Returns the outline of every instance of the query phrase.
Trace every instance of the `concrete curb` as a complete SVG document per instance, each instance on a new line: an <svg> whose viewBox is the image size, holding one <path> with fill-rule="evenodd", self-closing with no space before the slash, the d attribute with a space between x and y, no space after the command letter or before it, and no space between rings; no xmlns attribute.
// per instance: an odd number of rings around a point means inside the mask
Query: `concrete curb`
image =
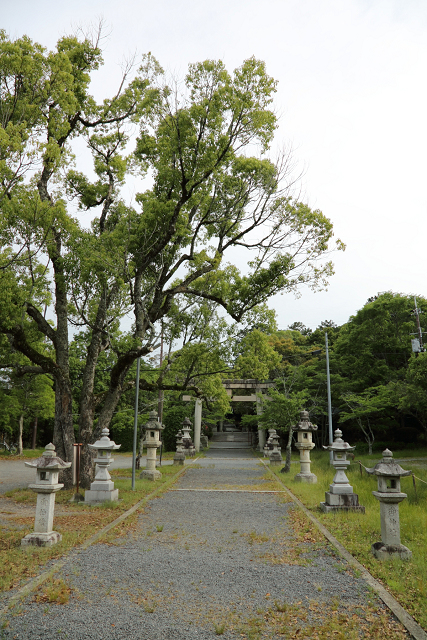
<svg viewBox="0 0 427 640"><path fill-rule="evenodd" d="M427 634L417 622L413 618L385 588L371 575L367 569L348 552L345 548L307 508L285 485L263 460L260 460L268 470L284 488L293 502L295 502L327 539L337 550L341 556L347 560L347 562L359 571L365 580L412 636L416 640L427 640Z"/></svg>
<svg viewBox="0 0 427 640"><path fill-rule="evenodd" d="M49 569L32 579L24 585L10 598L5 606L0 611L0 616L2 616L20 600L27 596L39 586L63 567L67 562L71 554L87 548L96 542L117 525L122 522L150 500L167 490L170 486L188 467L199 459L199 457L189 461L189 465L183 467L170 479L151 493L143 498L113 521L104 527L80 545L72 548L66 552L66 556L57 561Z"/></svg>

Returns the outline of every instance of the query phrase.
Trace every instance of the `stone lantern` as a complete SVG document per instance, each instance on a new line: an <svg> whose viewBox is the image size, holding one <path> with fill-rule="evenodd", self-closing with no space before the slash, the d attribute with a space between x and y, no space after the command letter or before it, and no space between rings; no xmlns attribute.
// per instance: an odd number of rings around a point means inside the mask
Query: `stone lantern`
<svg viewBox="0 0 427 640"><path fill-rule="evenodd" d="M311 463L310 456L310 452L315 446L312 440L312 432L317 430L317 425L313 425L309 420L309 412L304 410L300 412L300 422L296 425L292 426L292 430L297 431L297 442L295 445L300 452L300 472L293 478L297 481L309 483L317 483L317 478L315 474L311 473L310 468Z"/></svg>
<svg viewBox="0 0 427 640"><path fill-rule="evenodd" d="M96 471L94 480L90 486L90 490L86 490L84 500L86 504L100 504L107 501L118 501L118 489L114 489L114 483L111 479L108 469L109 466L114 459L111 456L111 452L122 447L109 439L109 428L103 428L101 438L92 445L89 444L88 447L96 452L96 456L94 460L96 464Z"/></svg>
<svg viewBox="0 0 427 640"><path fill-rule="evenodd" d="M72 462L65 462L60 458L56 456L54 445L50 443L46 447L41 457L29 462L25 462L26 467L36 467L36 484L29 484L29 488L37 493L37 499L34 532L27 535L21 541L21 547L34 546L50 547L58 542L62 539L61 534L52 530L53 522L55 499L55 493L63 487L63 484L58 483L58 477L59 471L70 467Z"/></svg>
<svg viewBox="0 0 427 640"><path fill-rule="evenodd" d="M264 445L263 450L264 457L269 457L269 452L272 450L271 439L272 436L275 431L274 429L268 429L269 435Z"/></svg>
<svg viewBox="0 0 427 640"><path fill-rule="evenodd" d="M183 422L182 429L183 435L183 439L184 451L192 458L195 454L195 448L190 435L191 423L188 417L186 417Z"/></svg>
<svg viewBox="0 0 427 640"><path fill-rule="evenodd" d="M332 464L336 470L333 481L329 488L329 492L325 492L325 502L320 503L321 509L325 512L330 512L342 510L349 511L365 512L365 507L359 505L358 499L358 495L353 493L353 488L349 483L348 479L345 472L350 464L350 461L346 459L347 453L352 452L356 447L352 447L341 438L342 434L341 430L338 429L334 431L335 439L332 445L324 446L322 448L333 452L333 459Z"/></svg>
<svg viewBox="0 0 427 640"><path fill-rule="evenodd" d="M158 420L157 412L151 410L148 421L145 425L145 443L147 448L146 467L140 474L140 478L154 480L161 478L161 473L156 468L157 447L158 449L161 445L161 441L160 436L161 432L164 428Z"/></svg>
<svg viewBox="0 0 427 640"><path fill-rule="evenodd" d="M270 465L274 466L281 465L283 461L282 462L281 450L279 446L279 437L275 429L270 437L272 448L269 452Z"/></svg>
<svg viewBox="0 0 427 640"><path fill-rule="evenodd" d="M398 463L393 460L393 453L388 449L383 450L383 459L372 468L365 468L368 474L377 475L378 491L372 491L373 495L380 501L381 535L382 541L372 544L372 551L375 557L382 560L395 557L403 559L410 559L413 553L405 546L401 544L400 540L399 503L407 497L407 494L401 492L400 482L400 478L411 474L411 471L405 471Z"/></svg>
<svg viewBox="0 0 427 640"><path fill-rule="evenodd" d="M184 465L185 461L185 455L183 447L183 435L181 430L180 429L177 433L176 442L176 451L174 456L173 463L175 465Z"/></svg>

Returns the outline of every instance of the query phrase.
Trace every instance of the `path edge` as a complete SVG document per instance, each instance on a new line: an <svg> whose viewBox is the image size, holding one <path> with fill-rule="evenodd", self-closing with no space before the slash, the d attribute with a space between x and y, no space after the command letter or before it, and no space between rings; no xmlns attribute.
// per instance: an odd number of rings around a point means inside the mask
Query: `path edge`
<svg viewBox="0 0 427 640"><path fill-rule="evenodd" d="M262 463L284 488L290 497L316 526L327 539L336 549L343 558L345 558L350 565L359 570L362 576L368 584L376 593L402 624L415 640L427 640L427 634L422 628L414 619L399 603L370 573L328 530L309 510L288 488L274 472L269 467L261 458Z"/></svg>

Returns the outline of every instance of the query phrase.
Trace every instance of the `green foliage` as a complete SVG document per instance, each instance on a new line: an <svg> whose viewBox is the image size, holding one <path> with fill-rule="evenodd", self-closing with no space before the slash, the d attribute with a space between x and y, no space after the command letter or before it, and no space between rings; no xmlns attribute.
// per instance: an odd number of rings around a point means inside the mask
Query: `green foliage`
<svg viewBox="0 0 427 640"><path fill-rule="evenodd" d="M282 433L289 431L290 427L298 422L300 412L305 405L307 397L307 393L303 391L289 392L281 392L277 389L272 388L267 391L272 401L264 402L263 407L263 412L260 416L256 416L257 421L263 428L268 429L273 428ZM246 417L245 415L242 419L243 424L253 421L255 417Z"/></svg>
<svg viewBox="0 0 427 640"><path fill-rule="evenodd" d="M268 379L270 371L278 366L281 359L279 355L270 344L269 337L258 329L254 329L243 338L240 346L241 352L236 361L235 368L240 378L254 378L260 380L264 380Z"/></svg>
<svg viewBox="0 0 427 640"><path fill-rule="evenodd" d="M427 367L424 352L417 356L411 353L411 334L417 329L413 313L414 303L413 297L387 292L371 298L343 327L336 327L332 321L323 321L316 330L310 332L300 323L294 323L289 330L274 332L270 337L270 343L281 356L281 362L276 371L276 377L280 377L289 391L304 391L307 395L307 407L320 428L319 436L325 442L327 409L325 347L325 331L328 335L334 429L341 426L348 441L363 439L372 447L378 441L414 443L422 432L427 433L426 375ZM427 311L427 300L418 296L417 301L422 311Z"/></svg>
<svg viewBox="0 0 427 640"><path fill-rule="evenodd" d="M272 102L277 85L261 61L251 58L230 73L222 62L209 60L189 66L180 99L162 76L162 69L151 55L147 55L132 79L127 68L118 92L98 103L90 93L91 76L102 63L99 32L94 40L66 35L51 52L26 37L12 41L3 31L0 35L0 294L0 331L14 350L23 354L35 368L54 379L57 396L54 435L59 455L70 456L78 416L79 437L86 443L92 440L93 427L114 426L117 432L128 433L127 421L118 417L130 400L136 358L148 358L159 346L160 329L168 349L164 362L147 365L141 372L140 390L152 395L161 389L173 392L185 390L213 401L213 410L222 415L230 408L220 380L236 363L231 343L240 330L246 333L238 368L262 379L280 360L264 338L249 331L274 327L274 319L264 304L274 293L294 291L304 284L320 289L333 272L331 263L323 258L330 248L344 249L340 241L333 244L333 226L324 214L290 197L286 158L275 164L267 156L277 125ZM150 176L149 188L136 196L136 207L124 205L122 187L131 172ZM73 152L73 142L82 139L93 159L93 173L88 173ZM250 256L243 274L227 258L234 259L236 247ZM134 326L125 333L120 322L133 313ZM138 133L135 149L131 149L130 133L136 126ZM54 311L54 323L45 320L48 306ZM227 324L243 322L246 314L249 322L244 328ZM90 211L90 226L80 215Z"/></svg>
<svg viewBox="0 0 427 640"><path fill-rule="evenodd" d="M18 439L18 423L22 421L25 435L35 418L43 420L53 417L55 400L52 382L51 378L34 369L28 359L17 353L11 353L9 344L0 335L0 432L6 432L16 440ZM40 336L33 332L35 341L38 337L40 351L47 349L40 342Z"/></svg>
<svg viewBox="0 0 427 640"><path fill-rule="evenodd" d="M176 402L170 406L164 409L163 418L164 430L162 433L162 438L165 450L166 451L176 451L176 433L182 428L182 424L185 418L191 415L193 405Z"/></svg>
<svg viewBox="0 0 427 640"><path fill-rule="evenodd" d="M412 313L413 307L413 297L387 292L380 295L374 300L368 303L352 317L342 330L336 342L334 351L340 359L340 369L344 375L350 377L350 371L353 379L353 390L357 391L404 378L406 369L411 353L410 333L415 329ZM427 301L420 299L420 306L427 310Z"/></svg>

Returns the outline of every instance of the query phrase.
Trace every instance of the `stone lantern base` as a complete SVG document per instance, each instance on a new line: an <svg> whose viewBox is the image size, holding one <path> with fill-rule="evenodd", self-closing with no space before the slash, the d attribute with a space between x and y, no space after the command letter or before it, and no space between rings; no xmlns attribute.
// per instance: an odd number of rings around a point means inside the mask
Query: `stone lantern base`
<svg viewBox="0 0 427 640"><path fill-rule="evenodd" d="M141 473L139 477L142 479L146 479L154 481L155 480L159 479L163 476L162 475L158 470L154 469L144 469Z"/></svg>
<svg viewBox="0 0 427 640"><path fill-rule="evenodd" d="M360 505L359 504L358 494L350 493L337 494L330 492L325 492L325 502L321 502L320 505L321 510L326 513L340 511L352 511L361 513L365 513L365 507Z"/></svg>
<svg viewBox="0 0 427 640"><path fill-rule="evenodd" d="M176 452L173 459L173 464L176 465L184 465L185 463L185 456L184 452Z"/></svg>
<svg viewBox="0 0 427 640"><path fill-rule="evenodd" d="M35 532L31 533L24 537L21 541L21 547L28 547L32 546L43 547L48 547L52 546L56 544L62 540L62 535L57 532L53 531L48 533L39 533Z"/></svg>
<svg viewBox="0 0 427 640"><path fill-rule="evenodd" d="M106 502L118 501L119 489L113 489L110 490L106 489L92 489L92 486L96 483L91 483L91 490L86 490L84 500L85 504L94 505Z"/></svg>
<svg viewBox="0 0 427 640"><path fill-rule="evenodd" d="M377 559L382 560L395 559L409 560L412 556L412 552L405 546L401 544L395 545L387 545L381 542L377 542L372 545L371 549L373 554Z"/></svg>
<svg viewBox="0 0 427 640"><path fill-rule="evenodd" d="M310 472L311 473L305 473L299 472L294 478L294 480L298 482L303 482L313 484L317 483L317 476L314 474Z"/></svg>

